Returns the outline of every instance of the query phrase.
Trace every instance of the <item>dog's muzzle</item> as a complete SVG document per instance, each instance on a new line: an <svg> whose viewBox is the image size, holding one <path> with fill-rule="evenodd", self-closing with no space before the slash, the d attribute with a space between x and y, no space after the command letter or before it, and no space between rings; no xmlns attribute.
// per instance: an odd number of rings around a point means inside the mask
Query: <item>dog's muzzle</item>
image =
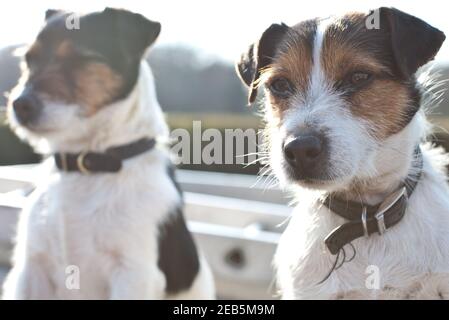
<svg viewBox="0 0 449 320"><path fill-rule="evenodd" d="M311 132L308 132L286 139L283 148L284 158L292 170L294 178L298 180L311 179L320 179L323 174L323 169L327 162L327 141L325 137L322 133Z"/></svg>
<svg viewBox="0 0 449 320"><path fill-rule="evenodd" d="M16 117L18 122L22 125L26 126L36 121L36 120L40 115L43 108L43 105L39 98L31 90L25 89L23 93L15 100L13 101L12 106Z"/></svg>

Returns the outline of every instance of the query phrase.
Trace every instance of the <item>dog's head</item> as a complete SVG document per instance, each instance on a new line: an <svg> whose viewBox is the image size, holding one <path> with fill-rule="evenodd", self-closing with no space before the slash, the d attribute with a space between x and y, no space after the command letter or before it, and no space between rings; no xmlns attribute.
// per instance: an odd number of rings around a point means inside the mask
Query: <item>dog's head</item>
<svg viewBox="0 0 449 320"><path fill-rule="evenodd" d="M416 85L415 72L434 57L445 39L443 33L417 18L392 8L381 8L368 14L354 13L337 18L317 19L302 22L292 27L282 24L272 24L262 35L259 41L252 45L237 64L237 70L242 80L249 88L249 101L254 103L258 87L264 85L271 157L271 163L280 178L307 187L330 190L348 185L354 178L370 174L363 169L386 139L400 132L410 123L420 107L420 93Z"/></svg>
<svg viewBox="0 0 449 320"><path fill-rule="evenodd" d="M11 95L8 113L9 121L13 127L25 132L24 136L48 137L68 133L72 136L76 135L86 123L104 108L127 97L134 87L138 77L140 62L146 50L158 37L161 27L159 23L151 21L140 15L123 10L107 8L103 11L79 16L69 13L53 10L47 10L45 25L26 53L24 74L18 86Z"/></svg>

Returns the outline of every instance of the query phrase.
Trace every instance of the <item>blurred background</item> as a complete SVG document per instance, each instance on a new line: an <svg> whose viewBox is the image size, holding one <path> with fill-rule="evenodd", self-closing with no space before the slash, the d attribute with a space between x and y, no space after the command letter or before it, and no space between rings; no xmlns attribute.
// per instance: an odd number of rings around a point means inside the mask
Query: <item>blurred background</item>
<svg viewBox="0 0 449 320"><path fill-rule="evenodd" d="M12 235L18 211L23 203L19 190L29 190L34 167L16 165L35 163L40 159L27 146L17 140L4 123L4 111L7 100L6 95L17 82L20 72L19 66L20 58L14 55L16 49L32 41L43 24L45 11L50 8L84 13L100 10L107 6L123 8L140 13L163 24L161 35L147 58L155 74L158 98L166 114L171 129L182 128L191 130L193 120L201 120L203 129L260 128L262 123L254 111L246 106L247 94L234 70L234 60L273 22L293 24L305 19L356 10L366 10L384 6L392 6L417 16L449 34L449 23L444 2L435 0L421 1L351 1L297 1L284 0L218 1L178 0L150 1L133 0L59 1L30 1L16 0L1 4L0 14L0 145L0 170L0 267L0 276L7 271ZM187 211L190 226L211 263L218 282L220 296L228 298L268 298L273 297L271 261L281 229L280 225L289 214L288 199L271 181L255 178L260 166L256 163L252 165L184 165L177 175L186 193ZM445 130L449 128L449 96L447 92L440 97L440 105L432 110L432 118L439 128L435 137L436 142L446 145L448 141ZM449 79L449 41L446 41L436 59L433 67L441 80Z"/></svg>

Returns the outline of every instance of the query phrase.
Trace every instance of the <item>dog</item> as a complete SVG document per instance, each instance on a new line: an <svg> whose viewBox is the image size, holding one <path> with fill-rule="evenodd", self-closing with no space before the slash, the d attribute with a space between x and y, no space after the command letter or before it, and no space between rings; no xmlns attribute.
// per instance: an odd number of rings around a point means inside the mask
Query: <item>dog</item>
<svg viewBox="0 0 449 320"><path fill-rule="evenodd" d="M143 56L147 49L159 36L161 25L138 14L119 9L107 8L103 11L78 16L55 10L47 11L45 25L25 55L26 69L18 86L11 95L8 110L9 123L19 137L29 142L38 151L48 156L43 165L46 172L20 216L12 268L4 284L4 299L214 299L214 284L208 265L197 249L184 219L182 194L175 180L169 152L165 145L168 135L168 128L156 97L153 75ZM78 19L79 28L67 28L67 19Z"/></svg>
<svg viewBox="0 0 449 320"><path fill-rule="evenodd" d="M296 206L287 227L280 240L275 257L277 283L282 299L449 299L449 193L445 167L449 161L445 152L425 142L429 129L424 110L432 97L416 71L434 58L445 39L444 33L416 17L394 8L383 7L368 13L349 13L342 16L308 20L292 26L273 23L241 57L236 66L239 76L249 88L249 103L255 102L260 87L264 88L263 112L266 123L266 144L270 155L269 164L281 184L295 195Z"/></svg>

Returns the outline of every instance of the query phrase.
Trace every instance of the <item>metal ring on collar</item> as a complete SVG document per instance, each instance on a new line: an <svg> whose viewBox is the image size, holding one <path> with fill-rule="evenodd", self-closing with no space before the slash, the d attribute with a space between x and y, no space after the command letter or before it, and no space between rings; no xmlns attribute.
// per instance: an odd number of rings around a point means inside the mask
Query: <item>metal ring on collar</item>
<svg viewBox="0 0 449 320"><path fill-rule="evenodd" d="M91 172L86 167L84 163L85 158L87 154L87 152L82 152L77 158L77 164L79 171L85 174L90 174Z"/></svg>
<svg viewBox="0 0 449 320"><path fill-rule="evenodd" d="M363 206L363 209L361 218L363 226L364 234L364 235L367 239L369 236L368 228L367 223L367 207L365 206Z"/></svg>
<svg viewBox="0 0 449 320"><path fill-rule="evenodd" d="M377 221L378 227L378 231L380 235L384 234L385 233L387 228L386 227L384 219L384 214L383 212L379 212L379 213L375 215L375 217Z"/></svg>

